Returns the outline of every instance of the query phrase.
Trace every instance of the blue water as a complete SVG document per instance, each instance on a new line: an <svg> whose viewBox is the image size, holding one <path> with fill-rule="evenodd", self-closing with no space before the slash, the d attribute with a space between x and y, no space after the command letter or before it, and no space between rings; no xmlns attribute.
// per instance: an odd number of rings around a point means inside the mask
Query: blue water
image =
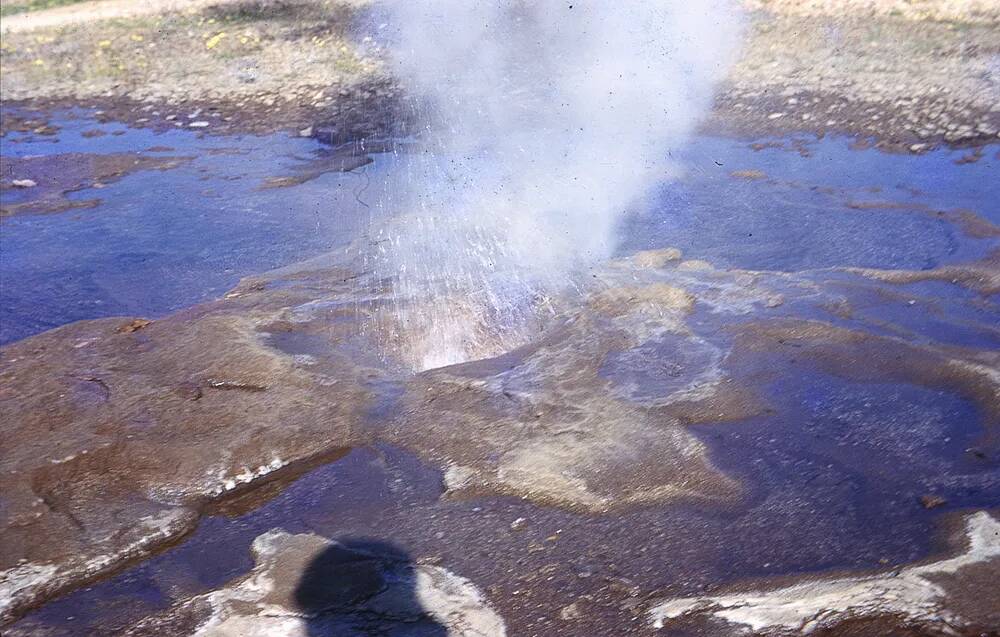
<svg viewBox="0 0 1000 637"><path fill-rule="evenodd" d="M650 592L674 585L687 592L740 578L904 563L927 555L940 514L997 505L998 468L993 447L983 445L990 423L970 397L897 379L863 382L844 379L802 360L790 349L730 363L733 378L764 378L768 412L738 423L707 423L690 428L709 447L713 464L745 485L739 501L723 509L693 505L637 508L612 516L583 515L509 498L441 499L441 474L402 451L384 447L360 449L300 477L250 511L211 511L185 542L121 573L53 601L23 620L24 633L109 634L184 597L211 589L251 568L250 542L256 535L274 527L329 536L374 534L402 545L416 555L440 556L446 566L484 586L498 581L498 600L523 582L505 576L523 572L528 541L546 547L545 562L566 565L549 576L551 590L582 592L599 578L579 579L579 567L626 575ZM352 174L328 174L292 188L260 190L265 178L291 174L324 150L316 141L284 135L210 137L184 129L162 133L97 122L84 111L59 113L56 139L14 134L0 140L3 155L130 152L166 145L165 154L196 158L173 170L136 172L104 188L83 190L70 197L103 200L97 208L0 221L0 342L9 342L77 319L126 314L154 316L218 296L244 277L346 246L369 228L371 188L406 159L385 155ZM926 268L978 259L999 244L997 238L975 239L933 211L966 208L1000 225L996 149L974 164L955 164L961 153L942 150L918 157L850 149L850 140L831 138L808 142L809 157L787 149L754 150L744 141L700 136L680 157L688 173L656 190L648 211L627 218L621 252L672 246L722 267L793 270L848 266ZM982 349L1000 347L1000 310L984 295L942 281L884 287L838 271L810 274L832 293L841 287L853 306L849 318L791 297L769 316L795 315L898 337ZM667 335L655 343L608 356L601 373L628 386L627 398L642 404L685 387L715 353ZM727 347L732 336L723 327L760 318L717 315L700 306L688 326ZM389 383L369 409L373 422L399 412L400 387ZM269 343L289 353L312 353L309 336L275 335ZM944 507L928 512L918 499L929 492L947 498ZM902 203L899 209L851 209L857 201ZM754 181L731 176L733 170L762 170L768 177ZM527 531L511 533L509 523L521 516L531 521ZM84 138L80 133L97 128L123 134Z"/></svg>
<svg viewBox="0 0 1000 637"><path fill-rule="evenodd" d="M918 156L887 154L877 150L851 150L850 140L830 137L805 143L811 157L780 147L754 151L749 144L725 138L700 137L678 156L687 171L681 181L666 183L654 194L651 213L632 215L624 233L624 252L670 245L682 248L688 256L708 260L716 266L791 271L838 266L852 266L897 269L928 269L944 263L958 263L983 257L998 241L966 238L952 223L933 214L938 210L967 209L1000 226L1000 183L997 154L1000 146L989 147L979 162L961 165L954 163L967 152L942 150ZM851 209L850 202L887 202L904 207L897 209ZM754 180L731 177L732 171L760 170L768 177Z"/></svg>
<svg viewBox="0 0 1000 637"><path fill-rule="evenodd" d="M8 342L76 320L119 315L156 316L222 295L243 277L328 252L363 234L369 223L369 210L356 196L370 179L376 179L392 160L390 155L349 174L328 174L293 188L259 189L266 177L287 175L297 165L314 159L323 146L313 140L279 135L212 138L181 130L161 133L129 128L124 135L84 138L79 132L92 129L123 130L119 124L101 125L89 120L57 119L62 128L57 141L19 142L17 133L0 141L0 153L13 156L67 152L107 153L142 150L154 146L172 147L163 155L196 157L176 169L135 172L101 189L86 189L69 195L69 199L102 199L97 208L44 215L23 215L4 219L0 228L0 280L3 302L0 311L0 342Z"/></svg>
<svg viewBox="0 0 1000 637"><path fill-rule="evenodd" d="M181 129L158 132L97 121L90 112L78 110L57 113L49 121L61 128L55 137L13 133L0 140L0 154L13 157L62 153L115 153L169 147L163 155L196 157L176 169L135 172L103 188L72 192L70 199L101 199L97 208L4 219L0 225L0 344L12 341L76 320L119 315L157 316L221 295L243 277L292 263L342 247L364 234L369 226L374 186L405 160L389 155L375 156L375 163L347 174L328 174L292 188L259 189L265 178L291 174L324 151L321 143L280 133L262 136L213 136ZM998 244L997 240L968 238L951 222L920 208L966 208L1000 224L996 150L989 149L978 163L959 165L954 161L964 153L943 150L919 156L885 154L876 150L851 150L850 140L830 137L805 143L812 156L776 147L755 151L743 140L701 136L679 155L687 174L658 188L648 211L631 215L623 225L621 252L669 246L681 247L687 257L709 260L717 266L790 271L838 266L921 269L978 259ZM856 210L846 207L852 201L888 201L914 209ZM764 170L767 179L749 180L732 177L732 170ZM109 134L84 138L82 132L98 129ZM7 191L4 198L25 197L23 193Z"/></svg>

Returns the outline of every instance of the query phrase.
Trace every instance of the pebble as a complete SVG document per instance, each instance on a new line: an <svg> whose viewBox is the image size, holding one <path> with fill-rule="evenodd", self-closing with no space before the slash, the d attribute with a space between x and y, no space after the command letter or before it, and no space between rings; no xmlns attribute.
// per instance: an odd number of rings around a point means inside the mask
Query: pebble
<svg viewBox="0 0 1000 637"><path fill-rule="evenodd" d="M582 614L578 604L574 602L560 609L560 618L565 621L570 621L578 619L582 617Z"/></svg>
<svg viewBox="0 0 1000 637"><path fill-rule="evenodd" d="M188 126L194 128L203 128L209 126L209 122L207 121L202 121L204 120L200 121L191 122Z"/></svg>
<svg viewBox="0 0 1000 637"><path fill-rule="evenodd" d="M768 115L768 119L770 120L774 120L780 118L784 116L784 112L776 112Z"/></svg>
<svg viewBox="0 0 1000 637"><path fill-rule="evenodd" d="M19 188L29 188L34 187L38 184L34 180L28 179L17 179L12 181L12 186Z"/></svg>

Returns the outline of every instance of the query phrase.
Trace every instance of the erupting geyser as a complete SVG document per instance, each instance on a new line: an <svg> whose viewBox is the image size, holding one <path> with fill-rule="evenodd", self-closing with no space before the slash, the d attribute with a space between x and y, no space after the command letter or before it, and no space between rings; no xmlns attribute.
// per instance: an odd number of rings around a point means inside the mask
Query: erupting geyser
<svg viewBox="0 0 1000 637"><path fill-rule="evenodd" d="M409 362L421 370L499 353L524 341L544 300L572 285L583 271L613 254L619 219L640 206L649 188L675 171L667 151L683 143L710 104L713 84L724 74L735 52L741 20L731 1L656 0L605 2L508 2L451 0L393 0L387 3L379 37L390 52L389 63L405 89L424 148L404 159L405 166L379 193L377 205L399 216L376 231L375 271L395 281L396 315L404 335Z"/></svg>

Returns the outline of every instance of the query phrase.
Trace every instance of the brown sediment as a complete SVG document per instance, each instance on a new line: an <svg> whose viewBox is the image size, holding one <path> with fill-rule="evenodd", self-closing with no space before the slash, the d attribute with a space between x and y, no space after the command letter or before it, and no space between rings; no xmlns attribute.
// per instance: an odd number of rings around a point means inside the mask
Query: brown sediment
<svg viewBox="0 0 1000 637"><path fill-rule="evenodd" d="M681 314L690 312L694 304L694 297L684 289L665 283L655 283L641 287L614 287L593 295L589 298L589 306L595 310L610 316L618 316L638 310L642 310Z"/></svg>
<svg viewBox="0 0 1000 637"><path fill-rule="evenodd" d="M941 281L960 285L985 295L1000 294L1000 249L992 251L985 259L966 264L940 266L926 270L883 270L872 268L844 268L844 270L869 278L896 284L906 284L927 281Z"/></svg>
<svg viewBox="0 0 1000 637"><path fill-rule="evenodd" d="M661 249L647 250L638 252L632 255L631 260L637 267L654 269L664 267L668 264L678 261L683 257L682 252L676 248L665 248Z"/></svg>
<svg viewBox="0 0 1000 637"><path fill-rule="evenodd" d="M611 344L602 334L581 334L554 339L523 355L525 359L502 376L533 379L534 388L527 393L490 376L464 375L461 366L424 374L412 381L405 397L403 412L387 432L388 438L440 463L460 469L464 479L451 487L452 492L509 494L556 506L601 512L618 506L681 499L729 499L739 492L738 485L711 466L702 443L685 430L680 421L668 413L625 402L614 395L608 382L598 377L596 367Z"/></svg>
<svg viewBox="0 0 1000 637"><path fill-rule="evenodd" d="M29 179L35 182L35 186L23 190L28 197L23 201L12 203L5 202L0 211L0 216L11 216L19 214L50 214L78 208L92 208L100 204L101 199L71 200L65 196L69 193L112 183L131 173L144 170L170 170L194 158L164 156L152 157L135 153L93 154L75 153L52 155L20 157L0 157L0 172L4 177L0 184L0 191L9 191L14 179Z"/></svg>
<svg viewBox="0 0 1000 637"><path fill-rule="evenodd" d="M50 214L56 214L73 210L84 210L96 208L102 204L103 200L99 198L94 198L83 200L72 200L60 197L48 197L40 199L18 203L10 203L0 207L0 218L10 217L25 214L39 215Z"/></svg>
<svg viewBox="0 0 1000 637"><path fill-rule="evenodd" d="M767 178L768 176L764 171L752 169L747 169L745 170L736 170L731 172L730 175L735 178L751 180L758 180Z"/></svg>
<svg viewBox="0 0 1000 637"><path fill-rule="evenodd" d="M943 215L950 221L960 227L962 231L967 237L974 238L989 238L1000 237L1000 227L985 219L974 211L965 209L954 209L945 212Z"/></svg>
<svg viewBox="0 0 1000 637"><path fill-rule="evenodd" d="M146 327L152 323L149 319L134 319L118 327L116 331L120 333L131 333L137 331Z"/></svg>
<svg viewBox="0 0 1000 637"><path fill-rule="evenodd" d="M974 211L960 208L948 210L939 210L924 204L913 202L907 203L881 200L865 201L852 200L845 203L846 207L856 210L887 210L919 212L933 218L943 219L956 226L967 237L976 239L987 238L992 238L1000 236L1000 228Z"/></svg>
<svg viewBox="0 0 1000 637"><path fill-rule="evenodd" d="M372 163L372 158L364 153L357 153L352 150L337 153L332 156L313 160L296 168L295 174L285 176L267 177L258 188L265 189L270 189L296 186L318 178L326 174L348 172Z"/></svg>
<svg viewBox="0 0 1000 637"><path fill-rule="evenodd" d="M876 382L895 381L954 392L976 403L984 414L992 430L1000 424L1000 358L987 352L962 351L956 348L936 349L911 345L901 340L838 327L817 321L788 319L766 322L755 322L734 328L736 335L735 356L766 355L790 359L788 368L795 369L794 363L804 362L816 365L828 372L855 381Z"/></svg>
<svg viewBox="0 0 1000 637"><path fill-rule="evenodd" d="M743 385L737 380L727 377L720 381L720 386L708 397L698 400L679 401L663 407L663 411L678 419L682 424L689 425L707 423L715 423L736 422L765 414L774 413L774 408L763 398L759 389Z"/></svg>

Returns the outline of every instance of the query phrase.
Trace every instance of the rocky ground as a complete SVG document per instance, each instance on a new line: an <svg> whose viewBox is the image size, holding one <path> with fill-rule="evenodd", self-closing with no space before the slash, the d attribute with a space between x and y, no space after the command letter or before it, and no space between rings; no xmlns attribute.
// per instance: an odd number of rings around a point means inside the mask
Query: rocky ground
<svg viewBox="0 0 1000 637"><path fill-rule="evenodd" d="M410 450L440 470L444 500L506 496L582 514L606 514L632 506L696 503L703 507L730 507L745 497L749 486L717 466L691 427L758 418L795 419L795 413L765 397L775 369L799 366L852 382L902 382L959 395L979 406L987 428L975 447L925 459L924 482L965 480L966 489L996 489L996 473L951 474L950 462L987 462L995 456L1000 390L995 352L880 335L886 326L851 317L850 299L886 275L881 271L784 274L716 269L702 262L683 260L677 250L663 250L612 264L595 282L583 305L562 310L538 339L502 357L413 375L399 372L402 349L379 359L372 335L402 333L386 303L393 293L345 266L316 262L244 282L225 298L157 321L114 319L75 323L4 348L0 404L15 444L3 458L4 613L8 619L72 587L177 542L194 528L202 515L256 484L299 472L346 447L386 443ZM968 635L979 634L993 607L950 605L948 594L925 590L905 572L885 574L841 606L826 608L821 600L854 583L822 583L814 605L765 621L718 613L766 634L787 629L801 617L827 628L862 619L877 627L897 615L919 630L944 631L942 621ZM248 583L253 594L221 591L199 601L182 601L160 621L194 621L203 634L252 634L226 627L233 623L269 634L278 620L285 634L302 634L301 611L281 620L260 600L260 587ZM969 567L995 574L997 523L985 512L973 519L971 552L944 565L911 570L913 579ZM702 601L638 602L631 607L649 630L676 616L690 624L693 611L746 605L731 595ZM494 597L497 612L522 630L531 623L514 598ZM647 368L660 347L673 352L669 369ZM479 584L511 591L507 573L495 573ZM453 634L503 634L497 619L489 630L459 630ZM782 594L758 602L765 617ZM30 622L12 634L32 634ZM273 587L292 584L271 577Z"/></svg>
<svg viewBox="0 0 1000 637"><path fill-rule="evenodd" d="M114 6L116 19L104 19L100 2L61 8L53 19L50 12L30 13L5 21L2 98L7 102L28 100L36 104L94 104L116 119L158 127L204 126L207 130L303 130L320 121L335 136L373 136L400 125L395 103L399 96L375 52L358 43L352 26L366 4L328 0L238 0L215 3L192 3L183 11L156 13ZM788 131L860 134L885 147L919 153L940 144L973 145L996 140L1000 130L1000 74L996 65L999 12L992 3L973 0L923 3L832 0L803 3L749 1L745 49L718 97L715 116L707 126L753 134Z"/></svg>
<svg viewBox="0 0 1000 637"><path fill-rule="evenodd" d="M917 216L944 230L946 252L971 241L980 256L964 262L930 260L923 269L834 266L787 271L720 267L668 247L641 251L602 265L578 296L554 299L538 315L539 332L500 356L415 373L394 287L342 251L246 279L222 297L154 320L133 316L79 321L6 345L0 352L0 415L5 443L0 462L0 623L5 635L705 635L997 635L1000 607L991 583L999 578L1000 390L996 296L1000 288L1000 230L986 211L935 207L915 199L900 203L804 180L777 187L847 196L854 214ZM282 130L335 142L400 133L399 92L375 55L352 39L350 25L365 4L314 0L234 0L222 2L86 3L4 18L1 99L22 109L3 118L3 134L59 135L46 115L53 106L91 106L99 119L161 130L183 128L205 135ZM781 133L846 133L888 150L924 154L940 144L971 148L959 163L992 158L1000 126L1000 77L996 66L1000 9L987 1L748 0L747 43L705 127L752 138ZM4 215L50 213L100 203L70 196L80 188L100 188L139 171L179 169L193 158L152 147L141 152L2 158ZM260 189L293 188L329 173L363 167L388 146L365 145L320 156L260 183ZM763 170L739 167L728 175L733 181L771 181ZM344 537L344 529L361 530L375 539ZM418 313L423 299L401 299Z"/></svg>

